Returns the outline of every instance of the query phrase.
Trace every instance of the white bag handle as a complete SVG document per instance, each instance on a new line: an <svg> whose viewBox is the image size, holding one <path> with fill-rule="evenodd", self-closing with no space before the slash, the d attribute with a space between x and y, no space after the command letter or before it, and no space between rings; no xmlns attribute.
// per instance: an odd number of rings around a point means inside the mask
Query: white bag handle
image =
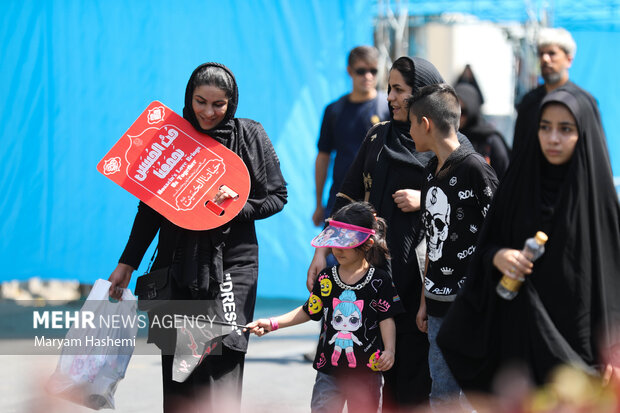
<svg viewBox="0 0 620 413"><path fill-rule="evenodd" d="M102 279L97 279L92 288L88 296L87 300L105 300L109 298L109 289L111 285L110 281ZM136 301L137 299L128 288L124 288L122 295L122 300L127 301Z"/></svg>
<svg viewBox="0 0 620 413"><path fill-rule="evenodd" d="M111 285L110 281L102 279L97 279L92 288L86 300L104 300L109 298L109 289Z"/></svg>
<svg viewBox="0 0 620 413"><path fill-rule="evenodd" d="M129 288L125 288L123 289L122 300L125 301L137 301L137 297L133 295Z"/></svg>

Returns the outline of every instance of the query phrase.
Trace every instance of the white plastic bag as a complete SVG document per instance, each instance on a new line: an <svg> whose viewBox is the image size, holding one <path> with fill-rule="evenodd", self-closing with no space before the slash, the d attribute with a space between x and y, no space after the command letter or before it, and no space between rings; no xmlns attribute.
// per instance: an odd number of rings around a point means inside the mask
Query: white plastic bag
<svg viewBox="0 0 620 413"><path fill-rule="evenodd" d="M123 378L135 346L135 339L138 327L137 318L137 299L128 289L124 289L121 302L109 302L109 290L111 282L99 279L95 283L80 312L92 313L92 323L74 324L67 333L57 367L47 384L47 389L49 393L96 410L103 408L114 408L114 395L118 382ZM122 343L122 346L108 345L112 343ZM69 347L67 343L80 344Z"/></svg>

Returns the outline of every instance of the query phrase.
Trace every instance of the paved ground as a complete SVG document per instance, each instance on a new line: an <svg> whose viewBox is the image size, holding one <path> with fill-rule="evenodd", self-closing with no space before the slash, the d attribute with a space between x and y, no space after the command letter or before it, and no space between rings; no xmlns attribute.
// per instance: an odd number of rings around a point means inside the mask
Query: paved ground
<svg viewBox="0 0 620 413"><path fill-rule="evenodd" d="M252 337L246 361L243 402L243 411L255 413L270 412L309 412L310 398L315 375L310 363L303 361L302 355L314 348L318 327L316 323L307 323L303 325L281 330L277 332L260 338ZM55 368L59 356L8 356L2 355L0 361L0 413L73 413L92 412L92 410L61 400L46 395L42 386ZM148 355L137 355L132 358L125 379L120 382L115 396L117 412L155 413L162 411L161 380L159 356ZM0 354L7 354L1 348L8 343L0 340Z"/></svg>

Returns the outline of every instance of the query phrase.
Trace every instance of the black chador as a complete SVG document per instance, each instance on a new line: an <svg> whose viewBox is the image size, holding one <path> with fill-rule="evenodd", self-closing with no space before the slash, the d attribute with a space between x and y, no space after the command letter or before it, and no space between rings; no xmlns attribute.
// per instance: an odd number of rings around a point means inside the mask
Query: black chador
<svg viewBox="0 0 620 413"><path fill-rule="evenodd" d="M542 104L560 103L570 110L578 124L579 136L572 158L564 165L551 165L543 155L537 136L529 136L500 184L480 235L466 284L447 315L438 337L438 342L454 375L464 389L489 391L495 376L507 365L515 363L529 373L536 384L544 383L550 372L559 365L570 364L596 376L604 367L606 351L614 345L620 312L620 209L613 181L604 133L598 113L589 96L572 88L561 88L545 96ZM521 249L525 240L540 230L546 232L549 237L544 255L535 262L532 274L527 277L517 296L511 301L503 300L494 291L501 275L492 263L493 257L500 248Z"/></svg>

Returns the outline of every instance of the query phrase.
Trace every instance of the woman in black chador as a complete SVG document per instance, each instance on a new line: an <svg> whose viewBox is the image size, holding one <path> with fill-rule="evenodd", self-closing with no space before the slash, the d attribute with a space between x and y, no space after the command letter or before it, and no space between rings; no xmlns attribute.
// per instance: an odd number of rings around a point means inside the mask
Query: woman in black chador
<svg viewBox="0 0 620 413"><path fill-rule="evenodd" d="M235 320L237 325L244 325L253 319L258 271L258 248L254 221L268 217L280 211L286 202L287 192L275 151L262 126L253 120L234 118L238 102L237 84L231 71L219 63L206 63L194 70L187 85L183 115L196 130L207 134L237 154L243 161L248 169L251 181L249 198L240 213L227 224L208 231L190 231L176 226L145 204L140 202L129 240L116 268L110 277L112 295L116 286L127 287L134 269L139 266L145 252L155 236L159 232L157 256L153 264L153 270L172 265L174 300L200 300L215 304L212 310L219 320ZM177 330L150 328L148 341L155 342L162 350L162 365L164 400L164 411L170 412L183 406L185 412L212 411L214 407L226 405L229 411L232 396L233 410L238 407L248 335L236 330L223 338L222 355L206 357L183 383L172 381L172 365ZM229 195L218 192L216 202Z"/></svg>
<svg viewBox="0 0 620 413"><path fill-rule="evenodd" d="M461 106L461 116L459 129L470 141L476 151L482 155L495 171L497 176L501 179L508 167L510 154L509 150L502 136L499 131L483 118L481 111L482 102L480 91L468 83L458 83L455 87Z"/></svg>
<svg viewBox="0 0 620 413"><path fill-rule="evenodd" d="M471 265L467 283L448 314L440 331L438 340L450 369L465 390L491 391L494 379L506 366L517 367L528 373L535 384L543 384L553 369L562 364L571 364L592 375L599 375L605 369L607 352L614 344L620 311L620 210L614 186L604 132L598 116L586 95L567 89L561 88L548 94L542 102L539 118L538 139L528 139L501 182L485 221ZM533 236L538 230L548 234L545 253L533 264L520 252L526 239ZM525 275L526 279L516 297L509 302L496 294L496 286L503 274L515 276Z"/></svg>

